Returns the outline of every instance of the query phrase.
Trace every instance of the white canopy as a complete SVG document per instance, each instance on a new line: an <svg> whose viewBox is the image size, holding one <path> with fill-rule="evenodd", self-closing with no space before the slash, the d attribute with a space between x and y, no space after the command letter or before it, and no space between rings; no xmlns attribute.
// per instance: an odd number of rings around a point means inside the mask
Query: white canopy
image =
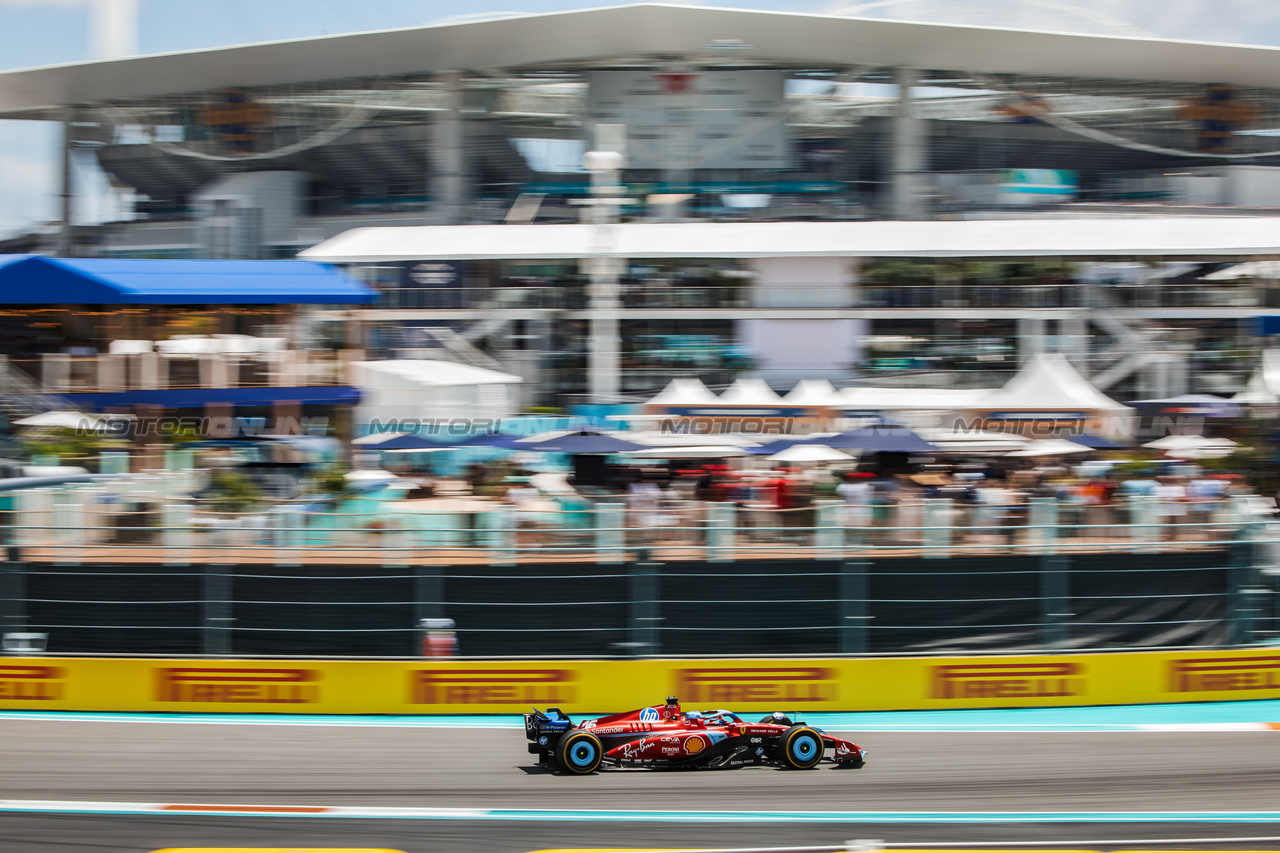
<svg viewBox="0 0 1280 853"><path fill-rule="evenodd" d="M783 400L771 387L761 379L740 378L721 395L716 402L721 405L746 406L776 406Z"/></svg>
<svg viewBox="0 0 1280 853"><path fill-rule="evenodd" d="M477 418L500 418L510 416L516 409L514 387L523 381L519 376L464 364L426 359L399 359L395 360L356 362L351 364L353 378L363 394L355 413L357 423L368 424L410 419Z"/></svg>
<svg viewBox="0 0 1280 853"><path fill-rule="evenodd" d="M840 450L821 444L798 444L767 457L771 460L791 462L825 462L846 461L852 459L851 455Z"/></svg>
<svg viewBox="0 0 1280 853"><path fill-rule="evenodd" d="M795 406L818 406L832 408L842 408L846 404L843 395L834 388L829 381L822 379L801 380L783 399L785 403Z"/></svg>
<svg viewBox="0 0 1280 853"><path fill-rule="evenodd" d="M1249 380L1244 390L1231 398L1233 402L1251 405L1274 405L1280 402L1280 350L1268 349L1263 352L1261 364Z"/></svg>
<svg viewBox="0 0 1280 853"><path fill-rule="evenodd" d="M12 423L19 426L46 427L97 431L105 429L106 421L97 416L73 411L51 411L17 420Z"/></svg>
<svg viewBox="0 0 1280 853"><path fill-rule="evenodd" d="M719 402L715 394L705 386L703 382L696 378L678 378L672 380L664 389L651 399L647 401L647 405L686 406L713 405Z"/></svg>
<svg viewBox="0 0 1280 853"><path fill-rule="evenodd" d="M920 436L944 451L951 452L972 452L977 453L1011 451L1018 450L1031 442L1026 437L1009 433L941 428L921 428L916 431Z"/></svg>
<svg viewBox="0 0 1280 853"><path fill-rule="evenodd" d="M595 226L583 224L547 225L391 226L354 228L298 254L301 259L329 263L376 263L405 260L540 259L564 260L608 256L629 258L898 257L1141 257L1204 257L1280 256L1280 230L1277 217L1137 217L1104 219L900 221L713 223L629 223L612 226L610 244L601 245Z"/></svg>
<svg viewBox="0 0 1280 853"><path fill-rule="evenodd" d="M1059 456L1092 452L1091 448L1063 439L1044 439L1030 441L1019 449L1006 454L1007 456L1019 457Z"/></svg>
<svg viewBox="0 0 1280 853"><path fill-rule="evenodd" d="M1093 386L1061 354L1039 354L1031 360L1002 388L977 401L972 408L987 410L1049 411L1076 410L1095 412L1125 413L1132 410L1108 397Z"/></svg>

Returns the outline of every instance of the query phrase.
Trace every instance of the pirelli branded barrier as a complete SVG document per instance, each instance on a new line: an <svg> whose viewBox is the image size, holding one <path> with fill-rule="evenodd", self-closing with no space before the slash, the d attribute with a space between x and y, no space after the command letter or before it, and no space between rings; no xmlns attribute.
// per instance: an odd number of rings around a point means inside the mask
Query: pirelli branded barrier
<svg viewBox="0 0 1280 853"><path fill-rule="evenodd" d="M1280 650L1211 652L1129 653L983 657L771 660L676 660L519 662L243 661L31 658L0 658L0 709L154 712L319 713L331 714L510 713L555 705L569 712L598 712L643 706L672 694L695 707L723 707L741 711L799 710L830 711L1029 707L1157 703L1280 698Z"/></svg>

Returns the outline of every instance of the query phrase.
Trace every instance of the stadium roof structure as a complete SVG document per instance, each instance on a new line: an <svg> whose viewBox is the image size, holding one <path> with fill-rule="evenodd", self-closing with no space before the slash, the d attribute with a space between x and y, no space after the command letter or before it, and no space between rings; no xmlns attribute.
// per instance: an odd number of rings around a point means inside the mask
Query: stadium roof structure
<svg viewBox="0 0 1280 853"><path fill-rule="evenodd" d="M0 255L0 304L356 304L376 301L377 293L336 268L305 261L59 259L30 255Z"/></svg>
<svg viewBox="0 0 1280 853"><path fill-rule="evenodd" d="M349 230L298 254L303 259L331 263L373 263L406 260L509 260L574 259L607 256L626 258L898 257L1104 257L1225 258L1280 257L1280 217L1203 216L1070 219L721 223L630 223L611 226L604 240L596 225L489 225L368 227Z"/></svg>
<svg viewBox="0 0 1280 853"><path fill-rule="evenodd" d="M1053 33L1001 28L656 4L637 4L224 47L101 61L80 62L0 73L0 117L62 119L65 107L239 87L286 85L455 70L624 66L627 57L699 57L740 66L766 63L803 68L904 67L995 74L1185 83L1228 82L1239 85L1280 88L1280 48L1132 37ZM718 52L713 47L730 42L740 49Z"/></svg>

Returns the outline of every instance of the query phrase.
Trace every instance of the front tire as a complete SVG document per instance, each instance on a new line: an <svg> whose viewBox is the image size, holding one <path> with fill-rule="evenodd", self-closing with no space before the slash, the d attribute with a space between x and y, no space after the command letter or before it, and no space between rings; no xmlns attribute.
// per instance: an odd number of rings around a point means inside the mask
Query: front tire
<svg viewBox="0 0 1280 853"><path fill-rule="evenodd" d="M560 740L556 747L556 761L561 768L574 775L585 775L595 772L600 766L603 756L603 749L600 740L589 731L571 731Z"/></svg>
<svg viewBox="0 0 1280 853"><path fill-rule="evenodd" d="M821 761L825 752L825 745L821 734L813 728L801 725L796 725L784 732L781 738L782 759L785 766L792 769L811 769Z"/></svg>

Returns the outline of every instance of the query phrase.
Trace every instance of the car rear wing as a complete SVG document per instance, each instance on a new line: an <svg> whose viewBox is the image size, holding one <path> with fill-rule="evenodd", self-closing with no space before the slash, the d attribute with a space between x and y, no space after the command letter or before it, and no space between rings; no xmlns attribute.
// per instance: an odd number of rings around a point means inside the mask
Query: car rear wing
<svg viewBox="0 0 1280 853"><path fill-rule="evenodd" d="M534 708L532 713L524 714L526 733L527 740L536 741L543 736L554 738L567 732L573 725L572 720L558 708L548 708L545 713Z"/></svg>

